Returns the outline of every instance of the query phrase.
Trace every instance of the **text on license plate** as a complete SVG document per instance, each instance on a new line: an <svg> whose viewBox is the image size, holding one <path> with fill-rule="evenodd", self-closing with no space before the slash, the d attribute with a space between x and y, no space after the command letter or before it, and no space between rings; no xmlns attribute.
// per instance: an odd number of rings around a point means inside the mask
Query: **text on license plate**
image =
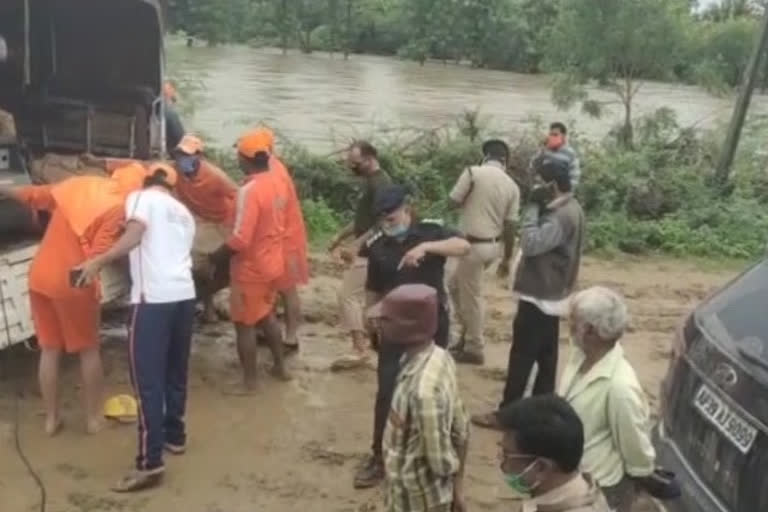
<svg viewBox="0 0 768 512"><path fill-rule="evenodd" d="M726 404L706 385L702 385L694 397L694 407L708 420L730 441L744 454L748 453L755 441L758 431L747 422L740 417Z"/></svg>

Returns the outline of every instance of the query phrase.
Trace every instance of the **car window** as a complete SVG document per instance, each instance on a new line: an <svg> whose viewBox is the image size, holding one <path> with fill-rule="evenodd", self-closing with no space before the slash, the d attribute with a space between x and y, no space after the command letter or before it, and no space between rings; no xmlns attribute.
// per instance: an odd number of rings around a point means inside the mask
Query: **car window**
<svg viewBox="0 0 768 512"><path fill-rule="evenodd" d="M710 335L731 345L743 355L768 367L768 261L767 259L749 270L713 297L697 311L696 316L699 326Z"/></svg>

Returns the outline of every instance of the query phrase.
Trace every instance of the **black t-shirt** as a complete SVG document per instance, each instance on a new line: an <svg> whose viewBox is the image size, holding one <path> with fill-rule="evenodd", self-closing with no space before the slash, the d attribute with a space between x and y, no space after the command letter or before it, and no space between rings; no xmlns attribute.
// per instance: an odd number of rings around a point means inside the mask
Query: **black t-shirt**
<svg viewBox="0 0 768 512"><path fill-rule="evenodd" d="M443 226L442 222L434 220L426 220L413 224L404 238L400 239L387 236L380 231L367 241L361 250L360 255L368 258L366 289L380 295L384 295L398 286L405 284L422 284L434 287L437 291L441 302L445 301L446 297L444 286L445 257L428 253L418 267L404 267L398 270L398 266L406 253L422 242L445 240L454 237L463 237L458 231Z"/></svg>

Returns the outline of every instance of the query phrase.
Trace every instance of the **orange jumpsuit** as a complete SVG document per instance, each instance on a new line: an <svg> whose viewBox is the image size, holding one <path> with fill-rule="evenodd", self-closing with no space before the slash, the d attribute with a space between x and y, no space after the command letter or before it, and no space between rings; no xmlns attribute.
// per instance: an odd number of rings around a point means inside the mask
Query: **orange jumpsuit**
<svg viewBox="0 0 768 512"><path fill-rule="evenodd" d="M197 174L191 178L180 176L175 188L179 200L183 202L194 214L206 221L231 225L233 221L237 191L237 187L222 170L203 159L200 164L200 168Z"/></svg>
<svg viewBox="0 0 768 512"><path fill-rule="evenodd" d="M96 346L99 341L100 299L98 282L81 289L70 286L69 271L89 258L106 251L119 238L124 219L124 207L120 194L100 193L99 189L107 190L114 183L107 178L86 176L73 178L56 185L28 186L17 191L18 197L32 208L51 212L51 218L36 255L30 267L28 284L32 317L39 343L42 348L59 349L74 353ZM87 189L88 193L78 194L78 188Z"/></svg>
<svg viewBox="0 0 768 512"><path fill-rule="evenodd" d="M236 254L232 257L230 269L231 285L230 313L233 321L246 325L256 325L272 312L277 298L277 284L285 269L283 246L285 238L286 214L289 192L286 182L275 173L270 171L252 174L239 190L237 198L233 231L227 243Z"/></svg>
<svg viewBox="0 0 768 512"><path fill-rule="evenodd" d="M283 180L288 191L288 198L286 206L286 224L284 244L285 271L278 282L278 288L281 292L309 282L309 267L307 257L307 235L302 211L295 184L286 167L277 157L272 156L270 160L270 167L279 179Z"/></svg>

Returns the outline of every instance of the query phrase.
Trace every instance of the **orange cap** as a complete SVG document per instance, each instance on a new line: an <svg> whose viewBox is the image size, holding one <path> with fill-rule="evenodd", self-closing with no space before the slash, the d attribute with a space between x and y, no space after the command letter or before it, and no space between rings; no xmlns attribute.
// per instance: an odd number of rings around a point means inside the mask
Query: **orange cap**
<svg viewBox="0 0 768 512"><path fill-rule="evenodd" d="M262 128L248 132L239 138L236 147L239 153L248 158L253 158L257 153L262 152L272 153L274 145L274 136L270 129Z"/></svg>
<svg viewBox="0 0 768 512"><path fill-rule="evenodd" d="M176 148L178 150L188 155L194 155L202 152L204 148L204 144L202 140L198 137L193 135L184 135L179 143Z"/></svg>
<svg viewBox="0 0 768 512"><path fill-rule="evenodd" d="M138 162L134 162L116 169L111 173L111 178L117 182L119 192L126 196L132 192L141 188L145 179L148 175L148 170Z"/></svg>
<svg viewBox="0 0 768 512"><path fill-rule="evenodd" d="M175 169L171 166L165 163L159 162L154 162L149 165L148 172L148 176L154 176L159 170L165 173L164 181L171 187L175 186L178 180L178 175Z"/></svg>

